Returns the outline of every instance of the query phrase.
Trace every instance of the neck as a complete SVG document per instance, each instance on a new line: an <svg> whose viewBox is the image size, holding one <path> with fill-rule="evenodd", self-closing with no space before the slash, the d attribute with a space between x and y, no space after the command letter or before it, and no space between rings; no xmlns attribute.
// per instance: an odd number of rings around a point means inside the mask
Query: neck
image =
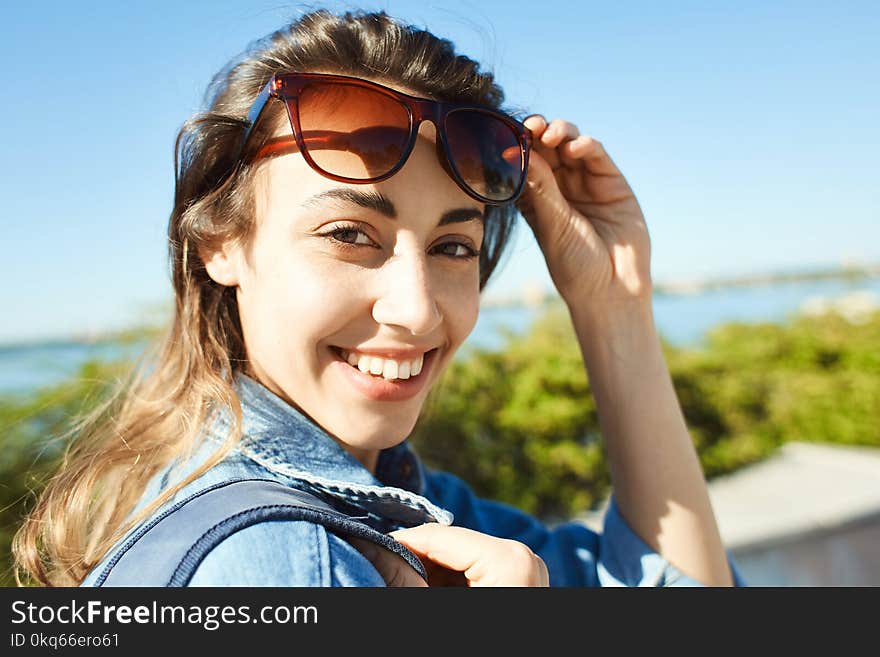
<svg viewBox="0 0 880 657"><path fill-rule="evenodd" d="M264 373L253 368L247 368L244 373L265 387L315 424L321 426L315 420L290 398ZM364 468L374 475L380 450L354 447L345 443L336 436L325 429L325 430L339 445L364 466Z"/></svg>
<svg viewBox="0 0 880 657"><path fill-rule="evenodd" d="M370 473L375 475L375 471L378 459L379 452L378 450L360 449L352 447L343 443L334 437L346 451L347 451L367 469Z"/></svg>

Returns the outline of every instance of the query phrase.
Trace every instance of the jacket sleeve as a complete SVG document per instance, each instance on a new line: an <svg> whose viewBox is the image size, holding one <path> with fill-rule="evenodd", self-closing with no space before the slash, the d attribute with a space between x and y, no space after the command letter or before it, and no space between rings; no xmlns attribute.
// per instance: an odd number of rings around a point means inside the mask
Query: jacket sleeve
<svg viewBox="0 0 880 657"><path fill-rule="evenodd" d="M227 586L299 587L335 587L340 586L363 587L383 587L385 583L380 574L364 556L348 542L329 532L321 525L301 520L264 522L252 525L227 537L207 554L195 571L189 583L190 587Z"/></svg>
<svg viewBox="0 0 880 657"><path fill-rule="evenodd" d="M469 487L456 476L441 472L426 472L425 497L454 513L454 524L495 536L517 540L527 545L544 560L549 572L551 586L703 586L699 582L685 575L649 546L632 530L621 514L612 494L601 535L578 522L569 522L550 528L526 513L510 505L477 497ZM736 586L746 586L729 553L728 559Z"/></svg>

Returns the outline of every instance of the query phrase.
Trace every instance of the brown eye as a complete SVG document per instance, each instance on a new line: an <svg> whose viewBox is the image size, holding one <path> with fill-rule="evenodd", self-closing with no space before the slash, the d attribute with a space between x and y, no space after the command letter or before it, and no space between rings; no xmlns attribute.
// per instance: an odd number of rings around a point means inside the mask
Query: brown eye
<svg viewBox="0 0 880 657"><path fill-rule="evenodd" d="M354 229L344 228L342 229L338 229L330 233L337 240L349 243L355 243L357 234L362 232ZM353 238L351 239L346 239L346 237Z"/></svg>
<svg viewBox="0 0 880 657"><path fill-rule="evenodd" d="M447 242L437 247L443 251L443 254L458 259L469 259L478 256L479 252L475 251L468 245L462 242ZM459 252L454 251L460 247Z"/></svg>
<svg viewBox="0 0 880 657"><path fill-rule="evenodd" d="M322 234L321 236L339 244L344 248L360 246L370 246L372 243L364 231L355 226L344 225ZM363 235L367 242L357 242L358 235Z"/></svg>

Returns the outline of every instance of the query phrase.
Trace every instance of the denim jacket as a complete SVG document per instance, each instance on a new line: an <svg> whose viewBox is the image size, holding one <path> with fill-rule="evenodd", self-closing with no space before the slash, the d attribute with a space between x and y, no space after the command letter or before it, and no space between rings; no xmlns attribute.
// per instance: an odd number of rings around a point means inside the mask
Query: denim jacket
<svg viewBox="0 0 880 657"><path fill-rule="evenodd" d="M239 444L218 464L183 489L118 543L88 575L82 586L91 586L124 540L168 507L198 490L224 480L246 478L274 479L291 487L319 495L384 533L429 522L460 526L525 543L546 562L552 586L700 586L698 582L680 572L636 535L621 515L612 495L600 534L575 521L549 527L510 505L477 497L463 481L449 473L426 470L406 441L381 452L373 475L320 427L252 378L239 373L234 381L243 409L243 435ZM369 561L348 542L315 523L302 520L260 522L230 535L206 555L189 582L189 586L385 586L382 577ZM168 466L151 480L134 512L141 509L165 489L185 477L214 452L231 429L228 413L221 413L209 428L196 454ZM736 585L744 583L730 559Z"/></svg>

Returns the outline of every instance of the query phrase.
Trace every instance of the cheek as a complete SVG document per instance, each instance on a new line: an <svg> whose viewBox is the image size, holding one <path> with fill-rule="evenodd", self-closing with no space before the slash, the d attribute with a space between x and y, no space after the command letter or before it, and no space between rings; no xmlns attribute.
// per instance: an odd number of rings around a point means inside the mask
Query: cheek
<svg viewBox="0 0 880 657"><path fill-rule="evenodd" d="M451 286L446 290L440 303L440 307L452 341L459 344L464 341L474 328L478 319L480 303L478 274L470 284L464 281L459 281L456 287Z"/></svg>
<svg viewBox="0 0 880 657"><path fill-rule="evenodd" d="M300 261L271 259L260 260L261 270L253 273L240 295L240 312L247 356L251 369L277 392L291 399L307 399L309 393L305 386L317 376L323 363L319 348L326 336L332 333L335 325L344 322L345 300L327 276L318 276L315 271Z"/></svg>
<svg viewBox="0 0 880 657"><path fill-rule="evenodd" d="M352 270L324 261L315 255L289 249L283 254L273 254L270 250L259 254L260 267L246 283L241 305L242 323L248 325L253 336L261 335L263 341L272 341L272 348L283 350L290 355L295 351L311 348L351 318L352 313L358 308L359 291L363 289L363 280L355 277Z"/></svg>
<svg viewBox="0 0 880 657"><path fill-rule="evenodd" d="M466 335L469 335L475 326L477 322L479 314L480 300L479 291L476 291L469 299L466 311L467 322L466 327Z"/></svg>

